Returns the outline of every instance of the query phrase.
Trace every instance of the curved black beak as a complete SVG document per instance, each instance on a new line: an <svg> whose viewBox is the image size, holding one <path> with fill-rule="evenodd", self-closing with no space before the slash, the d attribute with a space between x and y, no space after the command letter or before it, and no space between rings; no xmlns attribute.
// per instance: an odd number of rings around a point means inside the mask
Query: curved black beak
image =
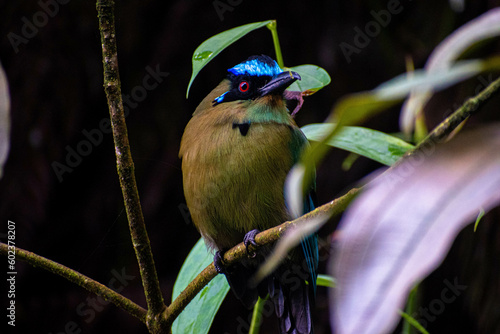
<svg viewBox="0 0 500 334"><path fill-rule="evenodd" d="M297 80L302 80L299 74L295 72L291 71L286 71L281 73L270 81L264 86L259 90L260 96L265 96L271 94L282 94L286 88L288 88L291 84Z"/></svg>

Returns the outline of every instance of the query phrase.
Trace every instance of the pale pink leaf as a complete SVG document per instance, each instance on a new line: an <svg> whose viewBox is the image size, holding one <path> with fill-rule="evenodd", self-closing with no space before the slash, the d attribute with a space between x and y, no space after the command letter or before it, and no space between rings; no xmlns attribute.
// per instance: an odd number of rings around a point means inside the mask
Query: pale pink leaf
<svg viewBox="0 0 500 334"><path fill-rule="evenodd" d="M481 208L487 211L500 203L500 124L462 134L445 144L431 145L373 180L364 193L357 198L346 213L340 224L339 240L331 268L333 276L337 279L337 288L332 289L332 325L339 334L387 333L394 329L400 318L398 310L403 309L409 292L413 285L421 280L441 263L459 231L474 220Z"/></svg>

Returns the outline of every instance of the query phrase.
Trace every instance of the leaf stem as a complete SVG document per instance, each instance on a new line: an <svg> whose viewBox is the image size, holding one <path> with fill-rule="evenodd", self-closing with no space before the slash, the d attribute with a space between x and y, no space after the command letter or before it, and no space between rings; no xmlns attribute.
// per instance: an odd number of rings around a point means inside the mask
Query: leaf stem
<svg viewBox="0 0 500 334"><path fill-rule="evenodd" d="M260 326L262 321L262 312L264 305L269 297L265 296L267 297L263 299L259 297L254 307L251 320L249 332L248 334L258 334L260 330Z"/></svg>
<svg viewBox="0 0 500 334"><path fill-rule="evenodd" d="M273 42L275 50L276 56L276 60L278 64L281 68L285 67L283 59L277 30L277 24L276 20L272 20L272 22L267 25L268 29L270 29L272 34Z"/></svg>
<svg viewBox="0 0 500 334"><path fill-rule="evenodd" d="M414 313L417 306L417 301L418 283L410 292L407 303L405 311L406 314L411 315ZM402 334L411 334L411 327L412 325L408 319L404 317L404 320Z"/></svg>
<svg viewBox="0 0 500 334"><path fill-rule="evenodd" d="M416 320L413 317L406 313L402 311L399 311L400 315L412 326L418 330L423 334L429 334L429 332Z"/></svg>

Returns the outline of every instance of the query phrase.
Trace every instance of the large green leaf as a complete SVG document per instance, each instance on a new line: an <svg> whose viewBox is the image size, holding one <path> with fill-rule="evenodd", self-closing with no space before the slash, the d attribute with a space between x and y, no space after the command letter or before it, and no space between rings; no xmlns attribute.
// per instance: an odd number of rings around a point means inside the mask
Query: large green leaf
<svg viewBox="0 0 500 334"><path fill-rule="evenodd" d="M287 70L291 70L297 72L301 76L301 80L294 83L288 88L290 91L294 91L307 92L306 95L310 95L314 93L330 83L331 79L328 73L322 68L318 66L314 65L307 64L284 69Z"/></svg>
<svg viewBox="0 0 500 334"><path fill-rule="evenodd" d="M376 130L369 129L361 127L349 126L345 126L340 129L336 136L329 139L326 143L331 146L343 149L361 155L389 166L398 160L409 150L414 148L414 146L400 139ZM332 131L335 125L333 124L324 123L320 124L311 124L303 127L302 130L308 139L312 141L320 141Z"/></svg>
<svg viewBox="0 0 500 334"><path fill-rule="evenodd" d="M172 325L172 334L203 334L208 333L214 318L229 289L226 279L223 275L218 275L206 286L205 286L177 318ZM213 261L213 257L207 249L202 238L200 239L193 248L186 259L181 269L174 286L172 300L174 300L201 271Z"/></svg>
<svg viewBox="0 0 500 334"><path fill-rule="evenodd" d="M187 88L186 97L187 99L190 88L195 78L202 68L206 65L222 51L227 47L252 31L267 25L273 22L273 20L266 20L268 21L257 22L248 24L231 29L218 34L204 41L194 52L192 59L192 63L193 69L191 78Z"/></svg>

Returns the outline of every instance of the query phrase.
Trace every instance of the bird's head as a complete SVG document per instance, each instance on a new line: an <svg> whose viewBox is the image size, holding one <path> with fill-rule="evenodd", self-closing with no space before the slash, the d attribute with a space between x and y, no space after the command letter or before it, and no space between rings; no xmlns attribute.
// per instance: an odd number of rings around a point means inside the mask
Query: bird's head
<svg viewBox="0 0 500 334"><path fill-rule="evenodd" d="M291 71L283 71L273 59L265 55L252 56L243 62L229 69L227 77L229 81L229 89L222 94L216 97L213 101L213 106L223 103L241 100L255 100L263 97L272 96L283 96L283 92L287 88L294 82L301 79L298 73Z"/></svg>

